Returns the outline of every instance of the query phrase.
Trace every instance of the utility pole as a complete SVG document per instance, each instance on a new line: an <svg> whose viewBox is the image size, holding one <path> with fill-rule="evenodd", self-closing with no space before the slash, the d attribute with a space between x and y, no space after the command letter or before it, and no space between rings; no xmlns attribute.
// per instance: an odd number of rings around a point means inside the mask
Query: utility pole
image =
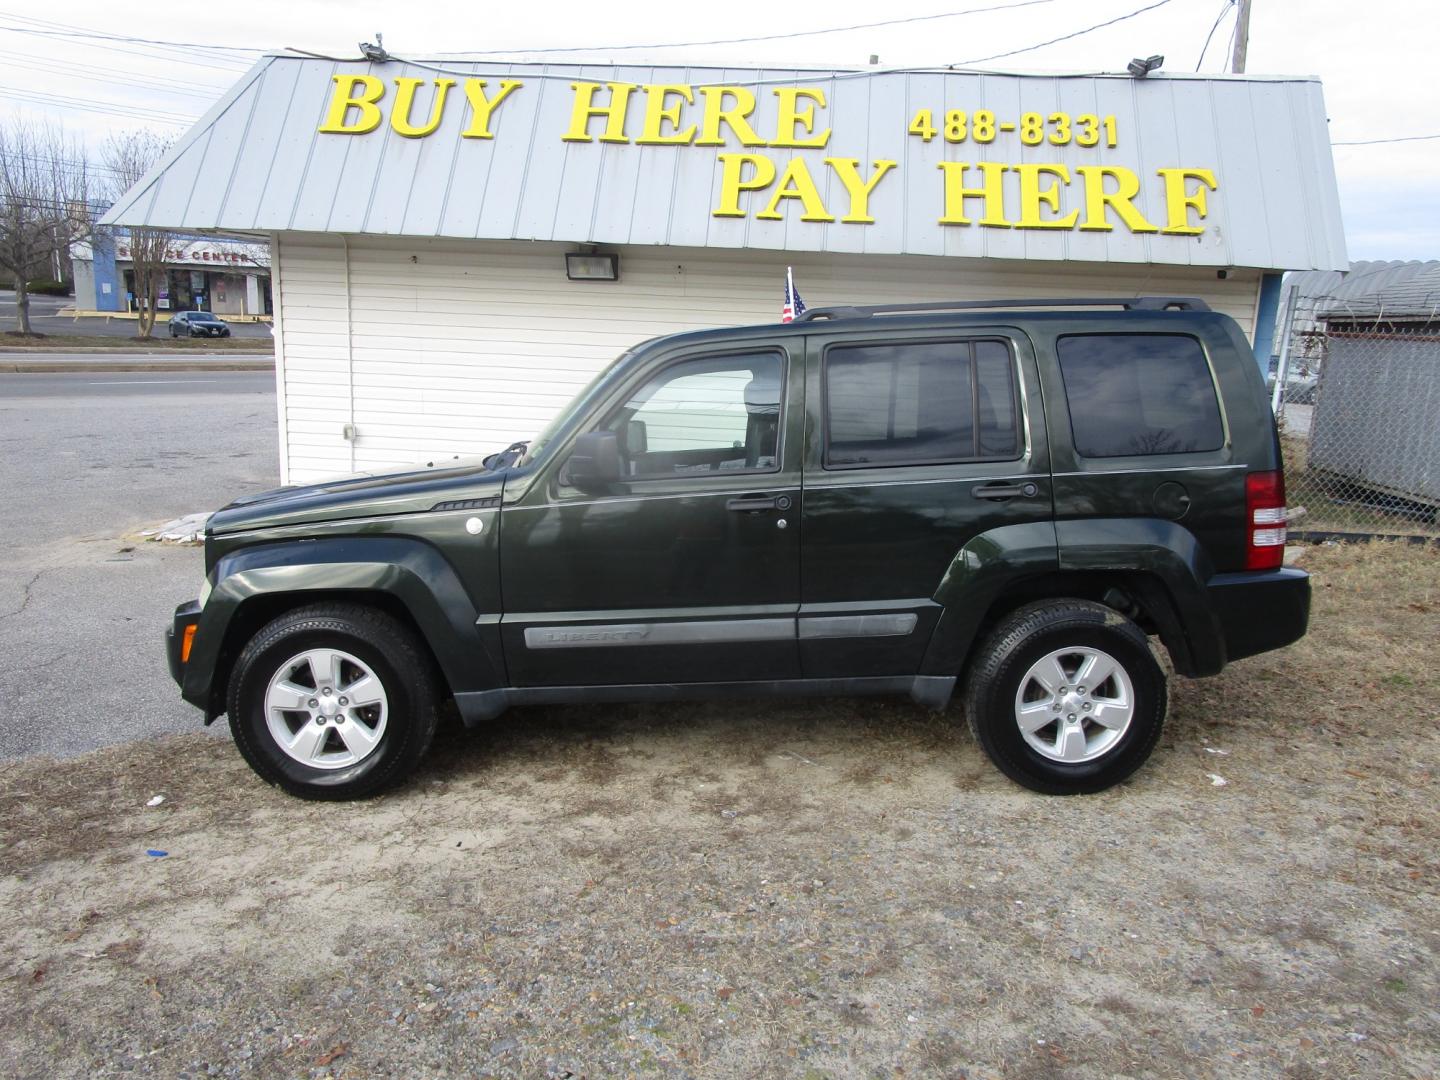
<svg viewBox="0 0 1440 1080"><path fill-rule="evenodd" d="M1231 72L1237 74L1244 74L1246 70L1246 60L1251 4L1251 0L1238 0L1239 6L1231 66Z"/></svg>

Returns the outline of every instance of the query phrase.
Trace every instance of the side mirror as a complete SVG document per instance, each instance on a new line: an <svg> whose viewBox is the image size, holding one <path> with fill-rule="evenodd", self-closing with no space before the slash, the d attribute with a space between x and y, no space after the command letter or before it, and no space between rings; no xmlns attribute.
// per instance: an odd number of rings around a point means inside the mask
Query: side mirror
<svg viewBox="0 0 1440 1080"><path fill-rule="evenodd" d="M622 464L617 433L606 429L581 434L575 441L566 467L567 481L582 491L589 493L602 493L612 484L618 482L622 476Z"/></svg>

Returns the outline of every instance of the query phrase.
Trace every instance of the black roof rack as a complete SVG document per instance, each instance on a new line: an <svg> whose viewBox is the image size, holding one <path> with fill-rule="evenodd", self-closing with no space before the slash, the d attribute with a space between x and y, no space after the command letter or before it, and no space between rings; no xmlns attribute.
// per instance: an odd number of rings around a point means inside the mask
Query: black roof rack
<svg viewBox="0 0 1440 1080"><path fill-rule="evenodd" d="M1202 298L1151 296L1128 298L1021 299L950 301L862 306L835 306L810 308L796 321L809 321L821 319L864 318L878 315L967 310L1038 308L1119 307L1126 310L1149 311L1211 311L1209 305Z"/></svg>

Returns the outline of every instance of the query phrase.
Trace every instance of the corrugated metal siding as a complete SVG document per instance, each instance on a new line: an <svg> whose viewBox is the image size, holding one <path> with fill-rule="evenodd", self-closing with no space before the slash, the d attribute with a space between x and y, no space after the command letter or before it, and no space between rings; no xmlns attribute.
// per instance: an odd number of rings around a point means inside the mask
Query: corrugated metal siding
<svg viewBox="0 0 1440 1080"><path fill-rule="evenodd" d="M1212 269L1111 267L1098 283L1093 268L1072 264L1008 263L845 255L757 255L713 250L621 248L618 283L571 283L564 278L563 245L308 236L292 233L277 237L275 251L283 321L279 327L287 478L292 483L350 471L392 468L439 455L486 453L536 433L599 369L631 345L657 335L701 328L775 322L779 316L786 263L794 266L797 285L810 306L855 302L1156 293L1199 295L1251 330L1259 274L1246 272L1218 281ZM353 421L360 436L351 444L341 429Z"/></svg>
<svg viewBox="0 0 1440 1080"><path fill-rule="evenodd" d="M966 73L876 73L848 79L821 72L660 67L482 65L450 62L453 77L486 76L492 92L507 73L525 83L493 115L494 140L459 138L468 117L462 86L453 87L439 130L423 139L401 138L386 125L365 135L318 134L336 72L370 72L392 83L397 76L437 77L424 68L268 57L186 138L158 172L126 195L107 219L125 224L249 231L285 230L780 250L1298 269L1344 269L1347 263L1320 85L1314 81L1191 77L1061 77ZM804 222L792 200L780 222L745 218L715 218L719 171L716 148L563 142L573 99L570 78L642 84L747 85L774 79L823 88L829 101L820 121L834 130L826 149L762 150L780 166L792 156L806 160L832 213L844 213L844 189L822 161L827 156L860 158L866 175L877 157L900 162L870 198L874 225ZM1151 221L1165 222L1161 167L1211 168L1220 180L1202 237L1135 235L1120 226L1110 232L1046 231L938 225L943 206L940 160L1060 163L1072 168L1086 164L1125 165L1143 179L1137 205ZM1115 149L1022 145L1017 132L1001 133L991 144L924 142L905 131L919 108L932 108L939 123L947 109L992 109L1000 120L1017 121L1023 112L1115 115L1119 134ZM764 136L775 131L778 103L769 86L759 86L753 125ZM627 134L638 136L645 102L638 91L630 102ZM1007 206L1015 213L1019 180L1007 175ZM1082 191L1072 182L1065 206L1079 206ZM430 109L430 92L421 90L414 112Z"/></svg>

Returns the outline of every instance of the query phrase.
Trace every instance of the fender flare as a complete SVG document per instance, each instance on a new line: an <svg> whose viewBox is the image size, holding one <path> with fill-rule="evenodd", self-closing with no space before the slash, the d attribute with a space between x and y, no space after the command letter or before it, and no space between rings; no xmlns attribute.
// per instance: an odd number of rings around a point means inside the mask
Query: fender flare
<svg viewBox="0 0 1440 1080"><path fill-rule="evenodd" d="M1168 603L1175 615L1154 604L1164 640L1187 676L1218 673L1226 663L1224 637L1207 597L1206 583L1215 573L1206 552L1194 535L1176 522L1149 518L1098 518L1004 526L975 536L960 549L933 597L944 609L922 663L921 675L956 674L966 661L979 630L993 604L1013 583L1050 573L1107 572L1153 583L1139 599Z"/></svg>
<svg viewBox="0 0 1440 1080"><path fill-rule="evenodd" d="M1058 568L1057 532L1054 521L1047 520L999 527L974 536L960 549L947 569L932 598L943 607L921 665L921 675L957 675L970 650L981 623L996 598L1010 584L1023 578L1053 572Z"/></svg>
<svg viewBox="0 0 1440 1080"><path fill-rule="evenodd" d="M1207 584L1216 571L1203 545L1189 530L1177 522L1156 518L1094 518L1056 523L1061 571L1102 571L1138 573L1159 582L1165 589L1187 646L1189 675L1203 676L1219 673L1227 661L1223 630L1209 602Z"/></svg>
<svg viewBox="0 0 1440 1080"><path fill-rule="evenodd" d="M480 612L455 571L435 547L418 540L400 537L335 537L300 542L288 541L247 547L221 557L213 570L213 587L202 611L182 689L183 698L211 712L212 684L228 629L242 606L260 596L292 596L314 601L346 599L346 593L379 592L396 599L412 617L454 692L489 689L504 685L498 641L486 641L480 626Z"/></svg>

